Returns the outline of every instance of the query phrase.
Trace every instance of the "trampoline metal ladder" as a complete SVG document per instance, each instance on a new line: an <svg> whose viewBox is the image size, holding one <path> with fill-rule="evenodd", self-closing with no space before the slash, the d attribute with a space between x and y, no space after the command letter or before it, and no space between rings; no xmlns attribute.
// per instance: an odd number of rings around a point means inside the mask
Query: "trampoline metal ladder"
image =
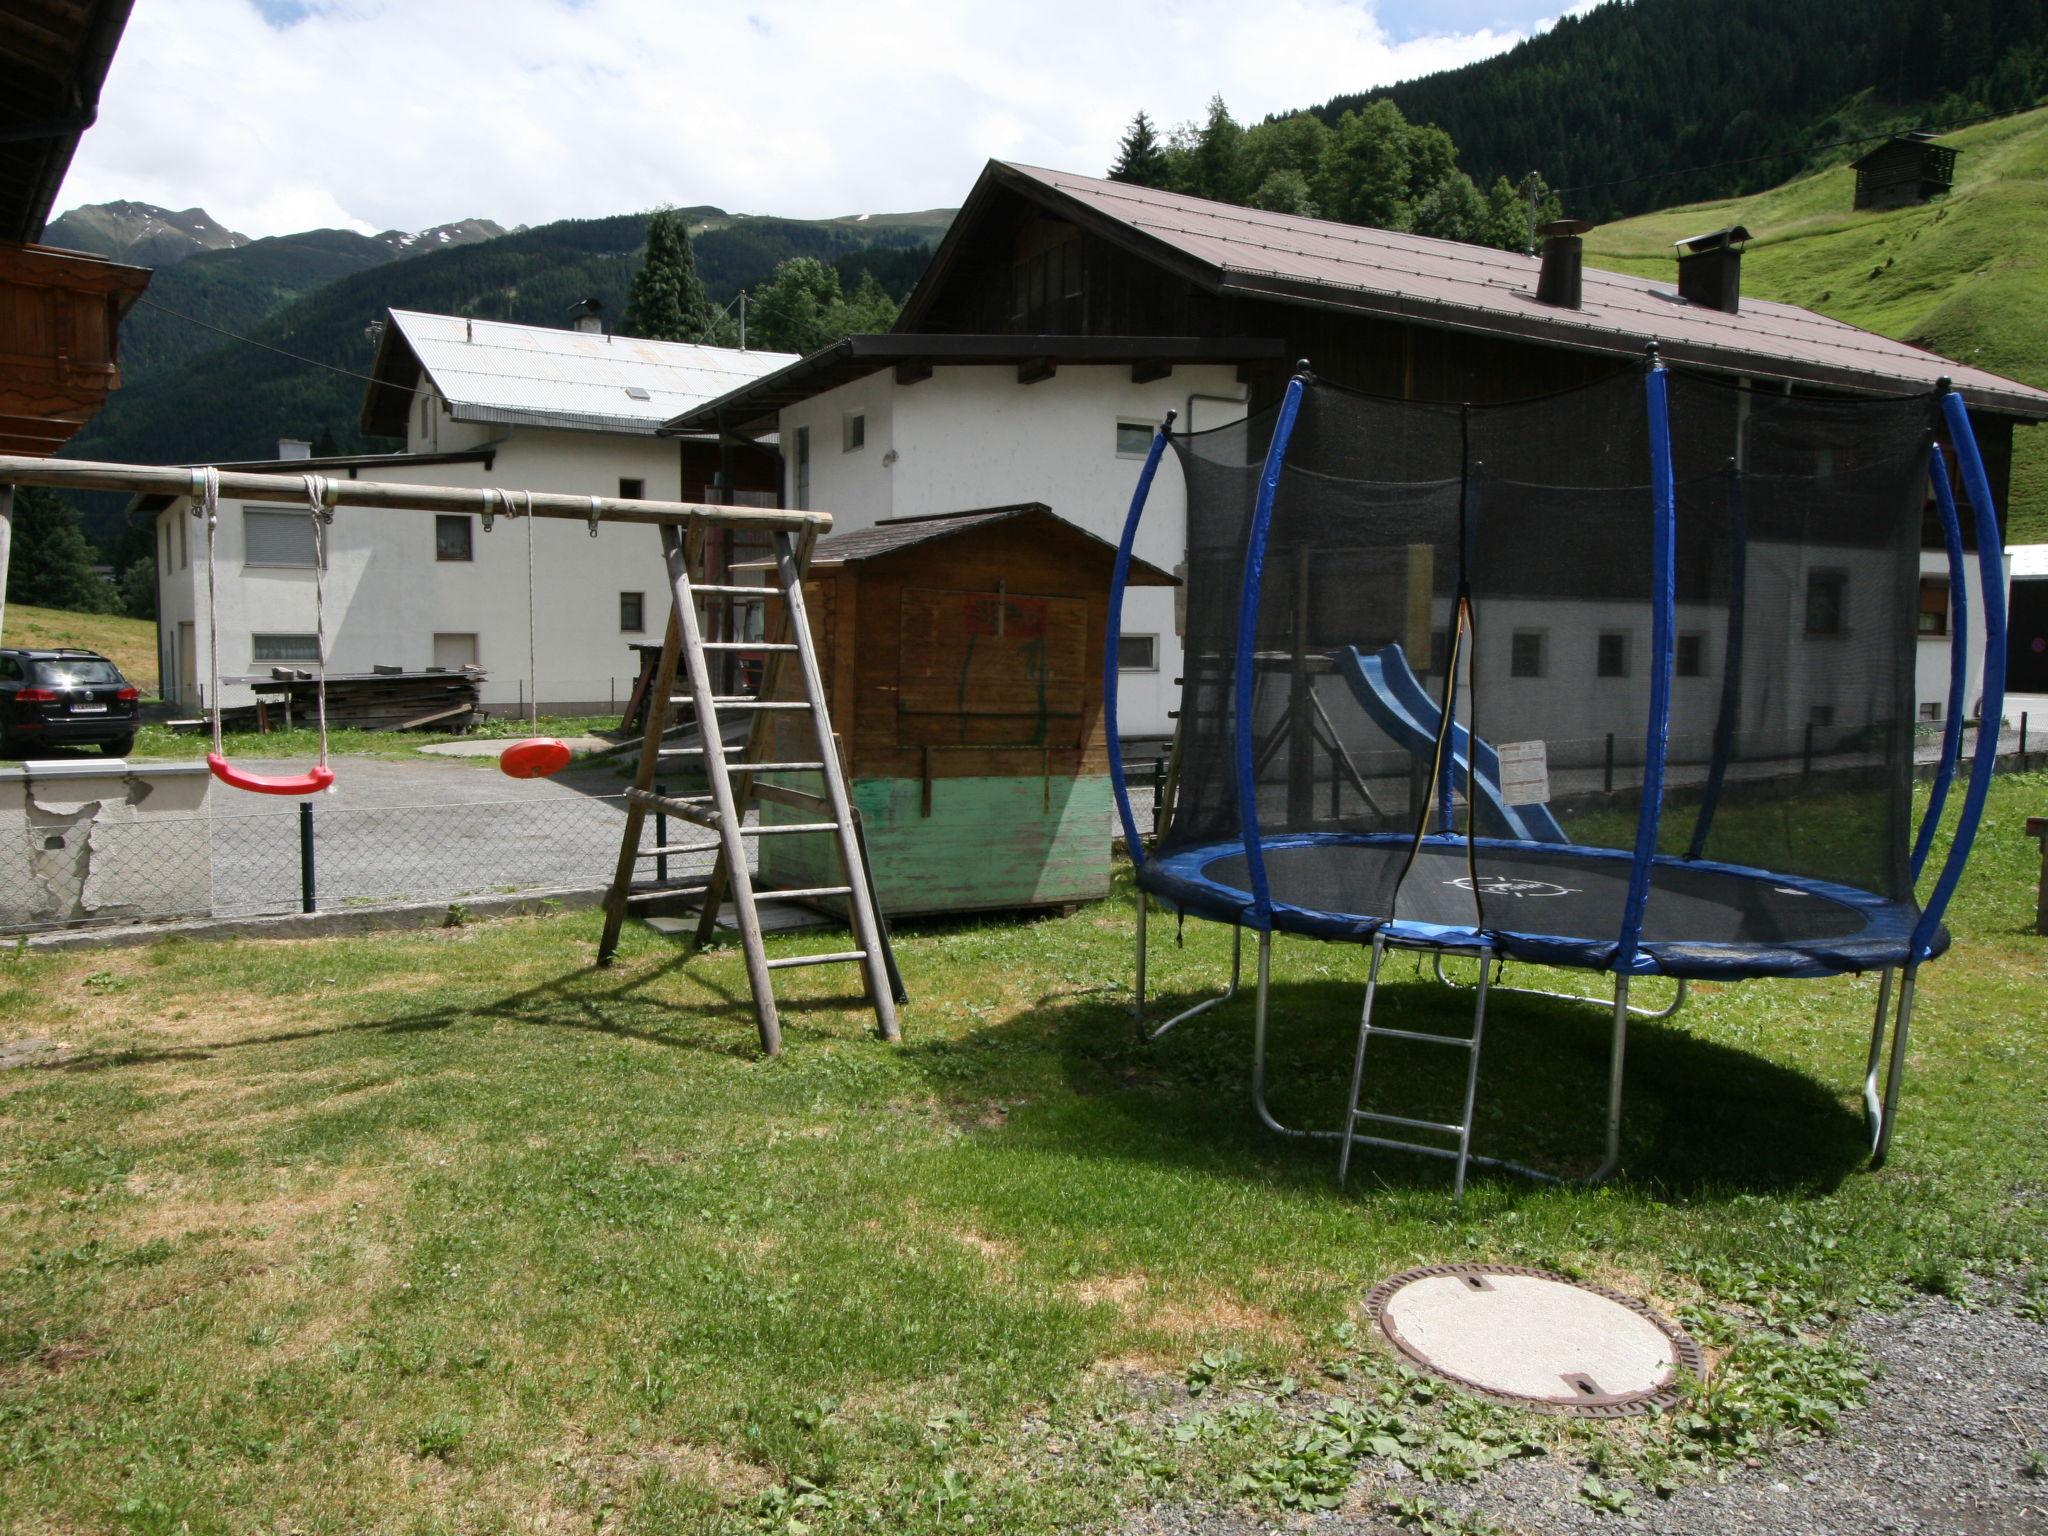
<svg viewBox="0 0 2048 1536"><path fill-rule="evenodd" d="M1374 936L1369 974L1358 1034L1348 1101L1341 1137L1339 1183L1345 1182L1354 1145L1361 1144L1455 1160L1454 1196L1461 1199L1468 1166L1478 1069L1481 1055L1492 954L1487 948L1479 951L1480 969L1472 1032L1469 1037L1395 1028L1373 1023L1377 984L1387 945L1383 935ZM1466 1050L1468 1057L1461 1118L1457 1123L1431 1121L1360 1108L1368 1043L1374 1036ZM1457 1138L1455 1149L1388 1135L1360 1134L1360 1122L1406 1130L1437 1133Z"/></svg>
<svg viewBox="0 0 2048 1536"><path fill-rule="evenodd" d="M702 947L714 934L720 907L730 898L742 943L762 1049L771 1056L780 1049L780 1027L771 973L805 965L856 965L883 1039L898 1038L895 1004L901 994L865 855L859 820L846 789L802 593L812 535L773 534L775 584L746 586L700 580L692 573L704 560L705 531L693 522L686 536L670 525L661 530L673 607L646 714L645 733L612 884L606 900L600 964L614 955L629 904L665 894L634 890L639 861L680 853L717 852L700 905L693 947ZM768 958L756 904L762 901L808 901L839 897L846 905L855 947L833 952ZM831 838L842 870L837 882L784 890L755 889L743 838L807 833ZM707 641L696 604L709 598L757 602L777 601L761 641ZM758 694L719 694L708 658L710 651L765 655ZM679 756L698 758L711 793L701 796L668 796L653 786L660 761ZM716 842L642 847L642 829L649 812L675 817L717 835ZM809 725L816 751L776 752L772 718L780 713ZM692 710L701 746L664 748L673 709ZM769 802L801 812L804 820L751 824L746 817L752 802ZM745 747L726 746L719 716L728 709L752 717ZM763 780L765 775L815 772L822 793ZM784 655L795 660L795 696L778 687ZM689 691L674 693L679 668Z"/></svg>

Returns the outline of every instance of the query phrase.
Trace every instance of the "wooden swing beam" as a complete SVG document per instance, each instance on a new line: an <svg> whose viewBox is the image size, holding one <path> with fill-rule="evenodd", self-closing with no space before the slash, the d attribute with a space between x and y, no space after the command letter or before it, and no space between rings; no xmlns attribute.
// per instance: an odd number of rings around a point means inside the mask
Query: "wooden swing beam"
<svg viewBox="0 0 2048 1536"><path fill-rule="evenodd" d="M823 534L833 521L825 512L584 496L538 491L530 493L531 516L569 521L662 526L715 525L762 531ZM183 467L148 466L37 457L0 456L0 486L33 485L47 488L181 497L195 494L195 469ZM331 506L521 517L529 512L528 491L383 482L325 475ZM223 498L303 504L307 492L302 475L221 471L219 478Z"/></svg>

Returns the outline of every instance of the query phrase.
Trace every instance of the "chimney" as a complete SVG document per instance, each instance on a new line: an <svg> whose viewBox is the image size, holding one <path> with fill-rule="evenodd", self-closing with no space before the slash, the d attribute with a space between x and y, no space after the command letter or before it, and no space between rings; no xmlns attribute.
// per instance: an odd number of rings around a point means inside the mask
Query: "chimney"
<svg viewBox="0 0 2048 1536"><path fill-rule="evenodd" d="M1536 233L1543 237L1540 269L1536 293L1539 302L1555 306L1578 309L1582 302L1583 235L1593 226L1588 222L1574 219L1560 219L1540 226Z"/></svg>
<svg viewBox="0 0 2048 1536"><path fill-rule="evenodd" d="M1676 242L1678 254L1678 289L1681 297L1692 303L1732 314L1739 313L1742 246L1751 237L1745 227L1734 226Z"/></svg>
<svg viewBox="0 0 2048 1536"><path fill-rule="evenodd" d="M570 308L570 326L574 331L592 334L602 334L604 330L602 315L602 300L592 297L583 299Z"/></svg>
<svg viewBox="0 0 2048 1536"><path fill-rule="evenodd" d="M308 440L286 439L280 438L277 442L276 458L281 461L305 460L312 458L312 443Z"/></svg>

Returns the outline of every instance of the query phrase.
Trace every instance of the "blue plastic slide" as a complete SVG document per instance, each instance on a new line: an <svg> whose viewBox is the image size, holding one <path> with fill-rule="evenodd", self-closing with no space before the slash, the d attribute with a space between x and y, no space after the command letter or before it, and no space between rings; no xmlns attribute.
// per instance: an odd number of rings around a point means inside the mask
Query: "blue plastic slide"
<svg viewBox="0 0 2048 1536"><path fill-rule="evenodd" d="M1419 684L1399 643L1391 643L1369 657L1351 646L1329 654L1366 713L1385 733L1426 765L1433 757L1443 717L1440 704ZM1484 835L1527 841L1565 844L1571 841L1545 804L1509 805L1501 795L1499 754L1487 742L1473 738L1464 726L1454 721L1449 746L1456 781L1464 784L1469 774L1479 828Z"/></svg>

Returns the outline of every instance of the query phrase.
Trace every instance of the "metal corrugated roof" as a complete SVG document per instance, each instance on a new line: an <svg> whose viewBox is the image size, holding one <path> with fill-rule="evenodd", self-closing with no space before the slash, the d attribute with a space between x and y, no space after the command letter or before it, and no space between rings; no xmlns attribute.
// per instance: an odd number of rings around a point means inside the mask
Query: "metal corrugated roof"
<svg viewBox="0 0 2048 1536"><path fill-rule="evenodd" d="M655 434L668 419L797 361L793 354L670 342L393 309L389 321L458 420Z"/></svg>
<svg viewBox="0 0 2048 1536"><path fill-rule="evenodd" d="M1118 546L1052 511L1045 503L1027 502L988 508L892 519L867 528L827 536L815 542L810 563L813 570L869 560L1019 517L1041 518L1100 547L1106 558L1114 558ZM1136 585L1178 585L1177 577L1135 556L1131 562L1130 581ZM734 565L735 571L772 569L772 561L760 560Z"/></svg>
<svg viewBox="0 0 2048 1536"><path fill-rule="evenodd" d="M999 162L990 171L1049 191L1076 212L1123 226L1212 271L1217 291L1298 302L1322 302L1459 328L1510 333L1590 350L1635 353L1654 340L1670 359L1760 376L1908 393L1929 389L1944 376L1976 403L2032 419L2048 418L2048 393L1790 304L1743 297L1738 315L1690 303L1669 283L1585 267L1582 308L1575 310L1539 303L1534 295L1540 259L1516 252L1258 210L1037 167Z"/></svg>

